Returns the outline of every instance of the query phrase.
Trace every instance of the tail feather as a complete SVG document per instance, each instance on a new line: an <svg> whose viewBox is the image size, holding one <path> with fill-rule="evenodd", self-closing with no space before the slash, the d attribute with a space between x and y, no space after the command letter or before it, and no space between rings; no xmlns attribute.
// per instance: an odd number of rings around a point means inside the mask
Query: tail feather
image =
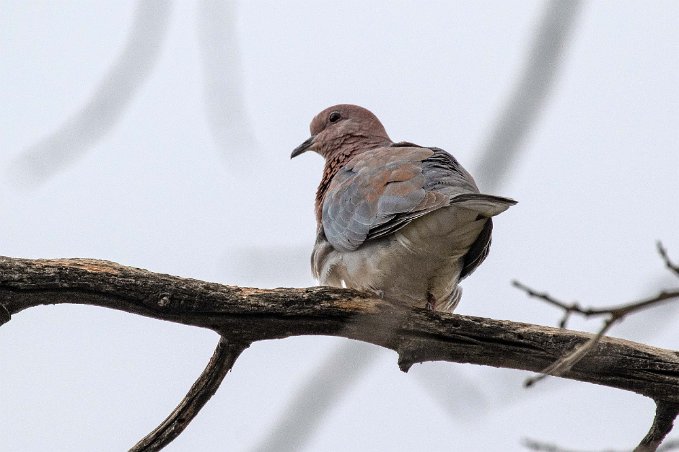
<svg viewBox="0 0 679 452"><path fill-rule="evenodd" d="M477 193L463 193L455 196L451 198L451 203L477 212L484 217L490 217L498 215L517 203L514 199L507 198L493 195L489 195Z"/></svg>

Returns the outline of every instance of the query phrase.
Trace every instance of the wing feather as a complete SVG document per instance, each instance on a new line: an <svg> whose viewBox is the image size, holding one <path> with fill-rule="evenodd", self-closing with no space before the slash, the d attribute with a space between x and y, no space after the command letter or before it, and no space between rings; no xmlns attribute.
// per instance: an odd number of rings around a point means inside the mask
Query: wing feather
<svg viewBox="0 0 679 452"><path fill-rule="evenodd" d="M415 219L456 202L462 207L478 211L481 216L490 217L506 209L514 202L505 198L481 195L471 175L448 153L438 148L426 148L406 143L366 151L353 158L335 175L325 195L322 207L322 225L326 238L335 249L342 251L353 251L367 241L386 236L402 228ZM492 226L489 221L490 226L486 228L472 248L469 259L465 258L465 273L469 273L486 257Z"/></svg>

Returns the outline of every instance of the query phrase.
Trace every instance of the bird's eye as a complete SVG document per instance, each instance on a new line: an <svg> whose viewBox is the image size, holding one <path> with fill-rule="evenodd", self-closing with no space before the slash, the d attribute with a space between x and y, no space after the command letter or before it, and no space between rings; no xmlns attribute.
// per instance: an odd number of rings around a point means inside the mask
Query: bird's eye
<svg viewBox="0 0 679 452"><path fill-rule="evenodd" d="M341 114L339 112L335 111L334 111L332 112L331 112L328 119L329 119L329 122L334 123L336 122L341 118Z"/></svg>

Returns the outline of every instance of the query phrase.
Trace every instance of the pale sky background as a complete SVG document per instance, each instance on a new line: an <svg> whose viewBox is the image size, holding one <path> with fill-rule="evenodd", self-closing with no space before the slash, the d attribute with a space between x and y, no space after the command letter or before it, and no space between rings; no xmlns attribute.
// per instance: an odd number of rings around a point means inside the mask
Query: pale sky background
<svg viewBox="0 0 679 452"><path fill-rule="evenodd" d="M545 1L245 1L232 3L175 1L167 11L167 27L160 21L131 46L139 58L121 72L127 75L93 112L88 135L76 135L68 127L106 81L127 44L138 2L0 0L0 255L17 257L91 257L175 275L231 284L271 287L313 286L308 263L315 232L313 201L323 159L311 154L289 161L290 151L308 137L308 123L319 110L336 103L357 103L375 112L393 139L446 148L474 173L482 146L517 82ZM490 258L463 284L464 294L457 313L556 326L560 313L509 286L515 278L568 301L601 306L630 301L679 284L663 267L654 247L659 238L679 261L679 1L586 1L576 18L554 87L498 193L520 203L496 219ZM124 451L155 427L174 408L206 364L219 338L212 332L92 307L60 306L25 310L0 329L0 450L7 451ZM329 412L309 411L323 420L304 444L304 451L524 450L520 440L527 437L579 449L630 448L646 434L655 408L651 400L623 391L552 378L527 391L520 384L529 373L446 363L417 365L407 375L398 370L395 353L366 345L355 350L375 357ZM285 412L291 399L345 340L312 336L256 343L242 355L216 395L168 451L254 451ZM679 304L630 317L610 334L676 350L679 346ZM60 143L80 143L60 155L54 141L42 141L60 129ZM592 331L601 323L576 320L571 327ZM105 106L115 106L117 122L101 114ZM47 143L46 154L32 154L40 143ZM48 178L36 171L36 161L47 169ZM162 7L148 17L163 16Z"/></svg>

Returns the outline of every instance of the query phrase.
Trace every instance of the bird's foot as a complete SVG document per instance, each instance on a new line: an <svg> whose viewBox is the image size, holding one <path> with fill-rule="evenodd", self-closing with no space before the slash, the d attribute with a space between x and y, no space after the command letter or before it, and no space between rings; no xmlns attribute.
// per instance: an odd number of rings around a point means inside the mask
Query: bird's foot
<svg viewBox="0 0 679 452"><path fill-rule="evenodd" d="M436 301L431 293L427 293L427 301L425 307L427 310L431 311L435 311Z"/></svg>

